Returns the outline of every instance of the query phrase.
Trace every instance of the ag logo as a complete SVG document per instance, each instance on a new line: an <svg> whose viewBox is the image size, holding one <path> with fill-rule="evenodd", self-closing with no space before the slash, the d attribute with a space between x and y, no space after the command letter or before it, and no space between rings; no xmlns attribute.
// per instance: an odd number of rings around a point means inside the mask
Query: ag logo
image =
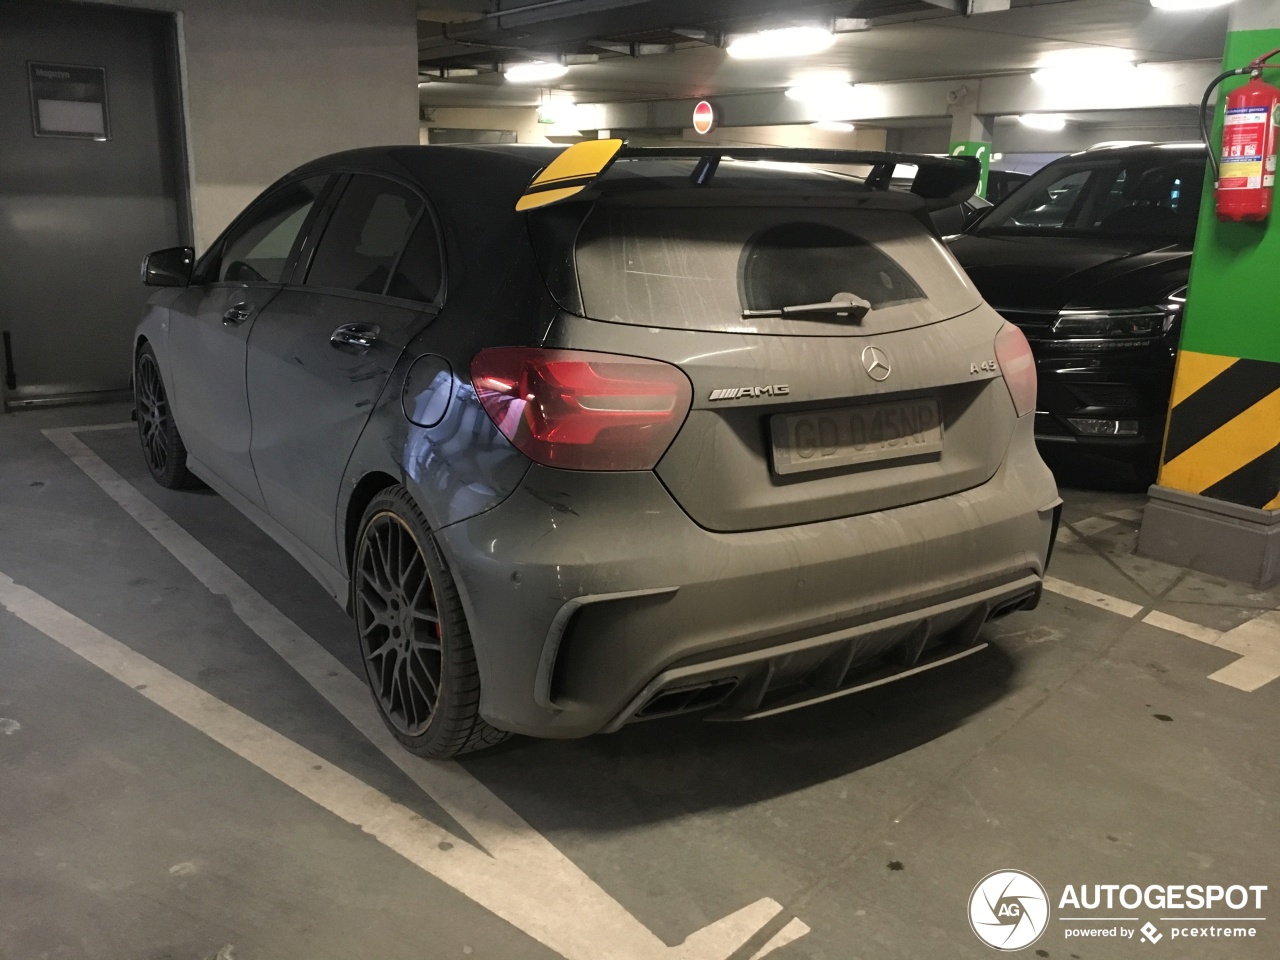
<svg viewBox="0 0 1280 960"><path fill-rule="evenodd" d="M972 930L983 942L997 950L1010 952L1025 949L1041 937L1047 925L1049 911L1047 892L1031 875L1015 870L1004 870L992 873L979 882L972 892L969 903L969 917Z"/></svg>

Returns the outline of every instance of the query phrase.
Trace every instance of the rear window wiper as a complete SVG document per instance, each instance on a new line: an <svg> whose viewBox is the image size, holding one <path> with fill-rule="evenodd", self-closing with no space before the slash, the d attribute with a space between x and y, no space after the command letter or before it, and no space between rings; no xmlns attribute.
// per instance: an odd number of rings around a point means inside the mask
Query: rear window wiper
<svg viewBox="0 0 1280 960"><path fill-rule="evenodd" d="M787 318L830 317L848 320L853 323L860 323L873 308L870 302L854 295L841 293L829 302L796 305L777 308L750 310L744 310L741 315L743 319L768 318Z"/></svg>

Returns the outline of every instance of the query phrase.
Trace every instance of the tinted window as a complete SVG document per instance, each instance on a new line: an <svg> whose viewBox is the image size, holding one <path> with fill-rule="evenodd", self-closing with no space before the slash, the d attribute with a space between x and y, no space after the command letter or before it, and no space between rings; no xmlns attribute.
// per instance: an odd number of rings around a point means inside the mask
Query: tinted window
<svg viewBox="0 0 1280 960"><path fill-rule="evenodd" d="M327 179L323 176L286 184L262 199L228 238L223 248L218 279L233 282L282 282L284 271L302 228Z"/></svg>
<svg viewBox="0 0 1280 960"><path fill-rule="evenodd" d="M401 258L387 291L388 295L428 303L436 300L442 284L442 258L434 222L429 213L423 213Z"/></svg>
<svg viewBox="0 0 1280 960"><path fill-rule="evenodd" d="M642 207L596 204L577 233L573 261L582 312L595 319L667 328L814 336L876 333L937 321L974 308L979 300L932 234L910 214L880 210L769 205L729 207ZM874 310L860 325L837 319L744 317L744 312L829 302L847 293L869 300ZM552 287L563 286L562 278L552 270ZM548 252L541 262L555 262Z"/></svg>
<svg viewBox="0 0 1280 960"><path fill-rule="evenodd" d="M798 221L767 227L749 242L743 250L741 299L745 310L766 310L798 305L830 302L847 293L864 298L876 308L922 299L923 292L901 267L866 241L844 230L826 224Z"/></svg>
<svg viewBox="0 0 1280 960"><path fill-rule="evenodd" d="M416 220L423 207L422 201L410 190L392 181L370 176L356 175L351 178L324 232L306 280L309 285L380 294L384 292Z"/></svg>
<svg viewBox="0 0 1280 960"><path fill-rule="evenodd" d="M979 233L1060 232L1089 236L1143 236L1187 240L1193 239L1199 212L1205 165L1203 157L1146 154L1124 159L1085 157L1046 168L995 210L979 229Z"/></svg>

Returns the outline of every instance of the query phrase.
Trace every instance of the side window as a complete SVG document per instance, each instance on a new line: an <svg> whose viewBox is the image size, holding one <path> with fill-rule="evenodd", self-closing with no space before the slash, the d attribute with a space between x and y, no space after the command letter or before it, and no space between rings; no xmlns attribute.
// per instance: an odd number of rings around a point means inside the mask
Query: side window
<svg viewBox="0 0 1280 960"><path fill-rule="evenodd" d="M388 295L431 304L438 298L442 284L442 257L436 228L430 213L424 211L398 265L387 291Z"/></svg>
<svg viewBox="0 0 1280 960"><path fill-rule="evenodd" d="M326 181L326 175L288 184L273 192L256 205L249 217L239 225L224 245L217 279L232 282L282 282L285 268L299 238L300 232Z"/></svg>
<svg viewBox="0 0 1280 960"><path fill-rule="evenodd" d="M1067 225L1082 191L1092 175L1092 171L1084 170L1069 174L1053 182L1042 190L1026 196L1017 210L1008 220L1019 226L1060 228Z"/></svg>
<svg viewBox="0 0 1280 960"><path fill-rule="evenodd" d="M423 201L410 190L394 182L373 176L355 175L350 180L324 232L306 279L306 285L380 294L385 292L410 233L423 207Z"/></svg>

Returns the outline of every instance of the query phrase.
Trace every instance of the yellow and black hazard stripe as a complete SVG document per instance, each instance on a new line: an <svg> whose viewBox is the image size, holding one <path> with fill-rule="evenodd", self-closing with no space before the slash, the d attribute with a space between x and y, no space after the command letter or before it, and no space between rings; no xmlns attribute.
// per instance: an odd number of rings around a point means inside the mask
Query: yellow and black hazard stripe
<svg viewBox="0 0 1280 960"><path fill-rule="evenodd" d="M517 202L516 210L525 211L552 204L576 195L594 183L611 165L624 145L621 139L582 141L569 147L555 158L549 165L537 174Z"/></svg>
<svg viewBox="0 0 1280 960"><path fill-rule="evenodd" d="M1163 486L1232 503L1263 509L1280 509L1280 363L1243 359L1184 351L1179 354L1160 479Z"/></svg>

